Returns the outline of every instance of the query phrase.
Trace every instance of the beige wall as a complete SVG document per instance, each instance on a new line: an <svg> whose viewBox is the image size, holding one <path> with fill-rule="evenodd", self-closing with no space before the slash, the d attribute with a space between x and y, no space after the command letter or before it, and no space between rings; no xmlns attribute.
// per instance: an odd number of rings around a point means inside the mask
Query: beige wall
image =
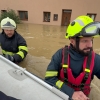
<svg viewBox="0 0 100 100"><path fill-rule="evenodd" d="M93 13L97 14L96 19L94 20L99 21L100 21L100 11L99 13L100 0L0 0L0 10L4 10L11 9L15 10L17 12L18 10L27 11L28 11L28 21L24 21L24 22L29 23L39 24L54 25L61 25L62 15L62 9L72 9L72 11L71 20L75 18L80 15L86 15L88 13ZM51 18L50 22L43 22L43 11L51 12ZM58 14L58 21L53 21L53 14Z"/></svg>

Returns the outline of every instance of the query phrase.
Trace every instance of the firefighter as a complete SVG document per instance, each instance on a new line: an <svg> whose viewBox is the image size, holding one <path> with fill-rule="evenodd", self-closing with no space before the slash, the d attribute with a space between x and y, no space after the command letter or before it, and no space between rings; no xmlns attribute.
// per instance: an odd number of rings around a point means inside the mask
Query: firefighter
<svg viewBox="0 0 100 100"><path fill-rule="evenodd" d="M88 96L90 92L90 85L94 75L96 75L100 80L100 55L96 54L93 50L93 39L100 36L100 22L95 22L88 16L83 15L76 18L76 19L71 22L67 28L65 37L69 39L70 43L70 44L58 50L52 57L51 61L48 66L46 72L45 77L45 81L51 85L54 86L66 94L72 99L70 100L87 100L89 99Z"/></svg>
<svg viewBox="0 0 100 100"><path fill-rule="evenodd" d="M0 35L0 43L2 51L3 56L11 61L15 63L20 63L22 60L23 62L23 60L26 56L28 52L28 50L26 42L24 38L18 33L17 34L16 27L17 27L15 21L8 17L1 20L1 27L2 31Z"/></svg>

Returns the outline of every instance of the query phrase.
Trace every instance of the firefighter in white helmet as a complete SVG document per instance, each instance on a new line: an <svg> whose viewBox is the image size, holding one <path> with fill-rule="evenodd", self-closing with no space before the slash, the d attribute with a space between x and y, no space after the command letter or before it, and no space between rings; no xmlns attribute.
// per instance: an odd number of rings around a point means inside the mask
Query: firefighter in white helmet
<svg viewBox="0 0 100 100"><path fill-rule="evenodd" d="M2 52L3 56L10 60L11 61L15 63L18 63L22 61L26 56L28 52L27 45L25 40L18 32L17 34L16 27L17 27L15 21L12 19L8 17L1 20L1 27L2 31L0 35L0 42L2 50Z"/></svg>

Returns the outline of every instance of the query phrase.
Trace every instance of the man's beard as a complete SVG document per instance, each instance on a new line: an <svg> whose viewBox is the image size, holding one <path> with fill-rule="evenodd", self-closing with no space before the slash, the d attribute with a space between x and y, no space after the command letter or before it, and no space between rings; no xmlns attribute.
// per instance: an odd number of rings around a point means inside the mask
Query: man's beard
<svg viewBox="0 0 100 100"><path fill-rule="evenodd" d="M85 48L82 50L79 49L78 52L83 55L86 56L88 56L91 52L93 49L92 47L88 47L86 48ZM90 51L84 52L84 50L89 50L90 48Z"/></svg>
<svg viewBox="0 0 100 100"><path fill-rule="evenodd" d="M92 50L93 52L93 47L89 47L85 48L82 50L81 51L78 47L77 49L76 46L71 45L73 44L70 44L71 48L80 54L84 56L88 56L91 52ZM84 50L89 50L90 48L90 51L84 52Z"/></svg>

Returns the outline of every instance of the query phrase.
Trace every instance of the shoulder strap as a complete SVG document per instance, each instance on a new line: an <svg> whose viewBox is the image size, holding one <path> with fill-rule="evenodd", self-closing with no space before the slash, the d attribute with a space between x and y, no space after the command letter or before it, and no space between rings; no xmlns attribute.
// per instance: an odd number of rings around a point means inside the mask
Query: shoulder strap
<svg viewBox="0 0 100 100"><path fill-rule="evenodd" d="M94 58L94 52L92 52L88 57L86 65L86 68L84 69L85 73L85 75L82 81L81 86L81 90L84 86L84 85L88 78L90 74L90 71L92 74L92 69L94 69L90 67L92 66L93 67L95 65L91 65L91 63Z"/></svg>
<svg viewBox="0 0 100 100"><path fill-rule="evenodd" d="M68 46L66 46L63 48L62 55L63 53L62 62L62 66L64 73L64 81L67 82L68 82L67 70L68 66Z"/></svg>

